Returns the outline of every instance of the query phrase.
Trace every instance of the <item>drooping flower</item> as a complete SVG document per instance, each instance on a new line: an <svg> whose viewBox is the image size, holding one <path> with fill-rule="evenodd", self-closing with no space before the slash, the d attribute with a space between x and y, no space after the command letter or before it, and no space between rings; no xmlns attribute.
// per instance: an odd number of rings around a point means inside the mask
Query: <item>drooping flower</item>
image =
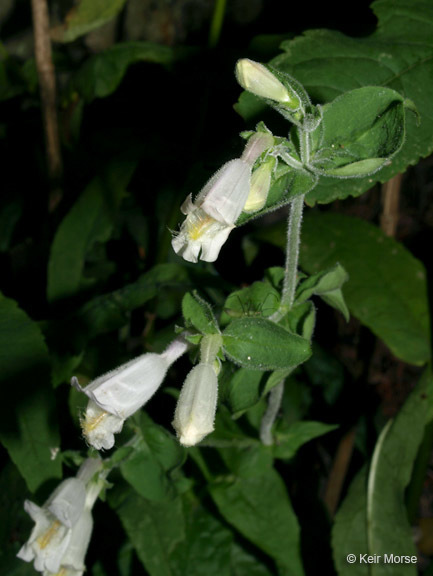
<svg viewBox="0 0 433 576"><path fill-rule="evenodd" d="M193 446L214 430L214 422L217 403L218 387L218 382L216 373L212 365L207 363L199 363L190 371L183 385L176 408L173 422L173 426L177 433L180 443L185 446Z"/></svg>
<svg viewBox="0 0 433 576"><path fill-rule="evenodd" d="M74 576L84 571L84 559L91 533L91 509L102 487L100 483L96 492L94 487L85 486L101 466L101 460L87 459L81 467L75 478L63 480L41 508L27 499L24 504L24 508L34 521L35 525L29 539L18 552L17 557L28 562L34 561L34 568L45 575L65 574L64 566L75 570ZM80 562L75 562L79 552ZM65 558L69 562L65 565Z"/></svg>
<svg viewBox="0 0 433 576"><path fill-rule="evenodd" d="M249 139L243 154L240 158L227 162L209 181L204 187L193 202L191 194L187 197L181 207L181 212L187 216L180 229L173 237L172 244L174 251L188 261L197 262L199 258L205 261L212 262L216 260L223 245L228 237L243 209L249 194L252 167L257 159L273 142L272 135L265 133L257 133Z"/></svg>
<svg viewBox="0 0 433 576"><path fill-rule="evenodd" d="M153 395L162 383L169 367L187 350L188 344L182 339L175 339L162 354L148 353L138 357L93 381L83 389L75 377L71 380L72 385L89 397L89 402L84 416L81 422L83 434L89 444L98 450L112 448L114 444L114 435L122 430L124 421L144 405Z"/></svg>

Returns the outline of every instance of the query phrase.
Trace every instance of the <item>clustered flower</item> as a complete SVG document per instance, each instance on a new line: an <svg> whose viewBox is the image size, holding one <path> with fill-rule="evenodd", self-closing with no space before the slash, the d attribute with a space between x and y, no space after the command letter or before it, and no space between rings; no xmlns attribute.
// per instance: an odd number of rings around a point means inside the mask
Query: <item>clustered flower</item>
<svg viewBox="0 0 433 576"><path fill-rule="evenodd" d="M270 153L275 140L269 131L259 130L250 136L241 157L227 162L208 182L194 200L190 194L180 208L186 218L172 240L174 251L188 261L196 262L200 259L211 262L216 260L222 247L242 212L253 213L265 207L276 159ZM36 524L29 538L16 555L21 559L34 564L34 568L45 576L82 576L85 570L84 562L93 527L92 508L105 483L103 464L99 458L88 458L79 469L76 477L63 480L41 508L28 500L23 506ZM189 349L187 339L180 337L174 340L162 354L147 353L99 377L83 388L74 376L70 383L89 398L88 403L81 420L82 433L87 443L96 450L111 449L115 441L114 435L120 432L125 421L143 406L155 393L161 385L170 366ZM219 354L222 346L221 334L202 335L200 346L200 362L191 369L181 390L174 415L173 426L182 445L192 447L213 431L218 391ZM262 65L244 60L238 64L237 73L240 83L247 89L293 106L293 98L277 78Z"/></svg>

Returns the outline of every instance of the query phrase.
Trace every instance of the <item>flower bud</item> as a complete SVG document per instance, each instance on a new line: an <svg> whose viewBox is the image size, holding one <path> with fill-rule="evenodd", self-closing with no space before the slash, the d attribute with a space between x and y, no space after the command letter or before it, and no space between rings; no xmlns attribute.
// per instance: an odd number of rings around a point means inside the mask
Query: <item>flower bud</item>
<svg viewBox="0 0 433 576"><path fill-rule="evenodd" d="M273 168L276 160L272 157L270 160L262 164L253 172L251 180L250 192L244 207L244 212L248 213L252 213L256 212L264 207L266 203L271 184L271 179Z"/></svg>
<svg viewBox="0 0 433 576"><path fill-rule="evenodd" d="M236 75L238 83L246 90L259 97L271 100L284 105L292 109L297 109L300 104L299 98L292 94L284 84L265 66L249 59L240 59L236 65Z"/></svg>
<svg viewBox="0 0 433 576"><path fill-rule="evenodd" d="M217 403L218 380L216 374L212 365L207 363L200 363L192 368L187 377L182 388L176 408L173 423L175 429L178 437L181 444L188 447L193 446L214 430L214 422Z"/></svg>
<svg viewBox="0 0 433 576"><path fill-rule="evenodd" d="M72 379L71 384L89 397L89 402L84 416L81 422L83 434L88 443L98 450L112 448L114 444L114 435L122 430L124 421L144 405L153 395L161 384L169 367L176 360L187 350L187 343L179 338L172 342L164 353L160 354L148 353L138 357L93 381L86 388L81 388L76 377Z"/></svg>

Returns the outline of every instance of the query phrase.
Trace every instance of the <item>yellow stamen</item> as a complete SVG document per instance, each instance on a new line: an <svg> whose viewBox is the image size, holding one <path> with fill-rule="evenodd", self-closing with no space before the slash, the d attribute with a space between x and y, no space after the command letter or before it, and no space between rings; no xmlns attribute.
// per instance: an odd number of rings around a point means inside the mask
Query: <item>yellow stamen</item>
<svg viewBox="0 0 433 576"><path fill-rule="evenodd" d="M190 226L188 230L188 235L191 240L198 240L203 233L203 229L207 227L213 220L210 216L207 215L203 217L198 217L196 221L191 222Z"/></svg>
<svg viewBox="0 0 433 576"><path fill-rule="evenodd" d="M37 543L38 543L41 550L43 550L48 545L52 538L57 532L60 526L60 522L56 520L51 525L48 530L37 539Z"/></svg>
<svg viewBox="0 0 433 576"><path fill-rule="evenodd" d="M86 416L81 423L82 425L83 432L85 436L95 429L108 414L107 412L104 412L94 417L90 417L90 418Z"/></svg>

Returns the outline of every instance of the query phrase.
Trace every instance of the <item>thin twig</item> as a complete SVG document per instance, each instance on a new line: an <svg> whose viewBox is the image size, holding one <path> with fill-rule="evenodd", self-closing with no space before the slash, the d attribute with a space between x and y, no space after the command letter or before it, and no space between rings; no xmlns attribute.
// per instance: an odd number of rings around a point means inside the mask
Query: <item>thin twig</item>
<svg viewBox="0 0 433 576"><path fill-rule="evenodd" d="M339 444L328 479L326 490L324 498L324 502L332 519L333 515L334 516L340 497L347 471L352 455L354 445L356 429L353 428L343 436Z"/></svg>
<svg viewBox="0 0 433 576"><path fill-rule="evenodd" d="M402 174L398 174L382 185L381 195L382 201L382 213L380 219L381 228L387 236L395 237L399 218L399 200L402 177Z"/></svg>
<svg viewBox="0 0 433 576"><path fill-rule="evenodd" d="M55 74L51 50L49 16L47 0L32 0L32 10L34 34L36 66L39 80L41 104L44 128L48 171L50 186L49 211L52 212L58 204L62 196L60 185L62 173L62 162L60 148L56 102L56 89Z"/></svg>

